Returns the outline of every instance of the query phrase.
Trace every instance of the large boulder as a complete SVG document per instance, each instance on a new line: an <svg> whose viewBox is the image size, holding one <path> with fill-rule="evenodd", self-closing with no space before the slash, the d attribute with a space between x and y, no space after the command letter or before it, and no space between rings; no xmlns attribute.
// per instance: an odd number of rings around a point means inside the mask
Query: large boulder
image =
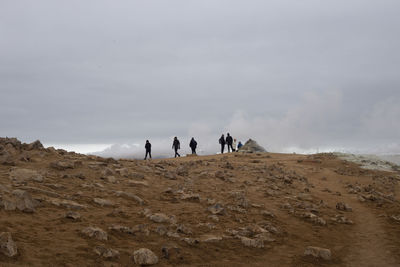
<svg viewBox="0 0 400 267"><path fill-rule="evenodd" d="M44 147L40 141L38 140L37 140L29 144L28 145L28 150L39 149L43 149Z"/></svg>
<svg viewBox="0 0 400 267"><path fill-rule="evenodd" d="M255 141L251 139L250 139L237 151L251 153L263 152L267 152L266 150Z"/></svg>

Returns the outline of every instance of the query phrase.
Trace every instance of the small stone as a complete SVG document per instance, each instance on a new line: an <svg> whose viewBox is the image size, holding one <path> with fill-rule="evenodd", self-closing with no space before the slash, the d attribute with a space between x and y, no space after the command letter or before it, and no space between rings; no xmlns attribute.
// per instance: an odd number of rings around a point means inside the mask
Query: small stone
<svg viewBox="0 0 400 267"><path fill-rule="evenodd" d="M118 232L130 234L134 234L134 230L132 228L125 226L117 225L113 225L109 227L109 230L117 231Z"/></svg>
<svg viewBox="0 0 400 267"><path fill-rule="evenodd" d="M181 241L183 241L190 245L195 245L199 243L199 240L192 238L182 238Z"/></svg>
<svg viewBox="0 0 400 267"><path fill-rule="evenodd" d="M265 210L260 213L265 217L269 217L274 218L275 216L272 212Z"/></svg>
<svg viewBox="0 0 400 267"><path fill-rule="evenodd" d="M341 202L340 202L336 204L336 209L343 211L352 211L352 209L348 204Z"/></svg>
<svg viewBox="0 0 400 267"><path fill-rule="evenodd" d="M245 237L240 237L240 239L243 245L248 247L263 248L264 248L264 241L261 239L253 239Z"/></svg>
<svg viewBox="0 0 400 267"><path fill-rule="evenodd" d="M153 221L153 222L160 223L170 222L170 216L169 218L166 214L160 213L156 213L151 215L150 215L149 219Z"/></svg>
<svg viewBox="0 0 400 267"><path fill-rule="evenodd" d="M209 218L215 222L219 222L219 219L217 215L209 215L208 218Z"/></svg>
<svg viewBox="0 0 400 267"><path fill-rule="evenodd" d="M144 200L142 199L138 196L132 193L125 192L121 191L116 191L115 194L116 196L121 197L128 199L134 200L139 203L137 204L144 205Z"/></svg>
<svg viewBox="0 0 400 267"><path fill-rule="evenodd" d="M209 235L205 235L201 237L200 236L200 241L203 242L208 242L206 243L213 242L217 242L222 240L223 238L219 236Z"/></svg>
<svg viewBox="0 0 400 267"><path fill-rule="evenodd" d="M186 193L182 194L181 199L184 200L189 201L198 202L200 201L200 197L199 194L184 194Z"/></svg>
<svg viewBox="0 0 400 267"><path fill-rule="evenodd" d="M164 175L165 178L171 180L176 180L177 179L176 175L170 172L166 172Z"/></svg>
<svg viewBox="0 0 400 267"><path fill-rule="evenodd" d="M177 258L181 259L180 252L180 248L175 245L169 244L168 245L164 245L162 248L162 252L163 258L168 259L177 259Z"/></svg>
<svg viewBox="0 0 400 267"><path fill-rule="evenodd" d="M16 205L17 209L21 210L21 211L29 213L33 213L35 210L35 209L32 197L31 196L28 192L18 189L13 191L13 195L15 196L16 200Z"/></svg>
<svg viewBox="0 0 400 267"><path fill-rule="evenodd" d="M100 240L108 240L108 236L106 232L103 230L97 227L88 227L84 229L83 228L82 233L92 238L94 238Z"/></svg>
<svg viewBox="0 0 400 267"><path fill-rule="evenodd" d="M165 235L166 233L167 235L168 230L164 225L160 225L155 229L155 233L156 232L161 236Z"/></svg>
<svg viewBox="0 0 400 267"><path fill-rule="evenodd" d="M43 176L36 171L34 170L27 169L13 168L10 173L10 179L15 182L20 183L25 183L28 181L44 182L43 181Z"/></svg>
<svg viewBox="0 0 400 267"><path fill-rule="evenodd" d="M50 167L55 169L58 170L62 171L68 169L73 169L75 166L73 162L67 161L59 161L55 162L52 162L50 163Z"/></svg>
<svg viewBox="0 0 400 267"><path fill-rule="evenodd" d="M113 202L110 201L105 199L98 198L94 198L93 201L97 204L103 207L104 206L114 206Z"/></svg>
<svg viewBox="0 0 400 267"><path fill-rule="evenodd" d="M17 255L18 253L17 245L15 243L12 238L11 233L7 232L1 232L0 235L0 253L1 253L9 257L13 257Z"/></svg>
<svg viewBox="0 0 400 267"><path fill-rule="evenodd" d="M223 215L225 214L225 210L222 206L221 204L217 203L215 205L208 207L208 211L212 213L214 215Z"/></svg>
<svg viewBox="0 0 400 267"><path fill-rule="evenodd" d="M134 251L133 255L135 263L139 265L153 265L158 263L158 257L150 250L146 248L141 248L141 249Z"/></svg>
<svg viewBox="0 0 400 267"><path fill-rule="evenodd" d="M76 220L80 220L81 216L79 213L71 211L70 211L65 214L65 218Z"/></svg>
<svg viewBox="0 0 400 267"><path fill-rule="evenodd" d="M98 255L103 257L107 259L110 259L119 258L120 254L118 250L113 249L109 248L106 248L102 246L98 246L94 248L94 252Z"/></svg>
<svg viewBox="0 0 400 267"><path fill-rule="evenodd" d="M321 258L325 260L331 260L331 251L328 249L318 247L308 246L305 250L304 255L307 256L309 255L317 258Z"/></svg>

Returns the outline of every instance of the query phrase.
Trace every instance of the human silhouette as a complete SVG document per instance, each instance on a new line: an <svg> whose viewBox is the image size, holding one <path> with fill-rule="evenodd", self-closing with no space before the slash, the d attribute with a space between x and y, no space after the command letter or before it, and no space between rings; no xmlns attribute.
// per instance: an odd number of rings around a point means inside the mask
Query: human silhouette
<svg viewBox="0 0 400 267"><path fill-rule="evenodd" d="M243 145L241 142L242 141L239 141L237 147L238 152L239 150Z"/></svg>
<svg viewBox="0 0 400 267"><path fill-rule="evenodd" d="M237 149L237 141L235 138L233 141L233 151L234 153Z"/></svg>
<svg viewBox="0 0 400 267"><path fill-rule="evenodd" d="M219 140L219 144L221 145L221 154L225 153L224 152L225 145L226 143L225 138L223 133Z"/></svg>
<svg viewBox="0 0 400 267"><path fill-rule="evenodd" d="M197 143L193 137L192 138L189 145L192 151L192 154L196 154Z"/></svg>
<svg viewBox="0 0 400 267"><path fill-rule="evenodd" d="M178 151L180 148L180 143L177 137L175 137L173 141L172 149L173 148L175 152L175 159L177 156L180 157L180 153L179 155Z"/></svg>
<svg viewBox="0 0 400 267"><path fill-rule="evenodd" d="M152 158L151 155L151 142L150 144L149 140L146 140L145 148L146 152L144 160L146 160L148 155L149 155L150 160Z"/></svg>
<svg viewBox="0 0 400 267"><path fill-rule="evenodd" d="M231 149L233 153L234 150L232 145L233 143L233 138L229 135L231 134L227 133L226 142L228 146L228 153L231 152Z"/></svg>

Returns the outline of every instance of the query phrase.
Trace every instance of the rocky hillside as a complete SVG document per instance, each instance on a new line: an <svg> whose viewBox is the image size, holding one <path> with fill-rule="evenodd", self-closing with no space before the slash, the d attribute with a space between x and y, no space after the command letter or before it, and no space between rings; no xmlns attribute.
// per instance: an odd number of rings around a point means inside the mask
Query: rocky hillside
<svg viewBox="0 0 400 267"><path fill-rule="evenodd" d="M116 160L84 155L43 147L38 141L31 144L22 144L16 139L0 138L0 266L133 266L146 265L171 266L400 266L400 232L399 173L360 169L358 165L342 160L331 154L321 154L309 156L265 153L234 153L222 155L147 161L131 160Z"/></svg>

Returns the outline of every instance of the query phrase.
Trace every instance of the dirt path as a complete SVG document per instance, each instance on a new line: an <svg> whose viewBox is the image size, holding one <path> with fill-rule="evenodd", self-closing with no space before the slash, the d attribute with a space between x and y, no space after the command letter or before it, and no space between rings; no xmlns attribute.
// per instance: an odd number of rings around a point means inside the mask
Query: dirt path
<svg viewBox="0 0 400 267"><path fill-rule="evenodd" d="M346 266L400 266L400 262L396 260L390 249L391 248L390 239L381 222L378 214L375 214L373 210L365 206L357 200L353 199L349 199L349 203L353 207L354 213L354 230L351 235L352 244L350 244L350 253L343 260Z"/></svg>

